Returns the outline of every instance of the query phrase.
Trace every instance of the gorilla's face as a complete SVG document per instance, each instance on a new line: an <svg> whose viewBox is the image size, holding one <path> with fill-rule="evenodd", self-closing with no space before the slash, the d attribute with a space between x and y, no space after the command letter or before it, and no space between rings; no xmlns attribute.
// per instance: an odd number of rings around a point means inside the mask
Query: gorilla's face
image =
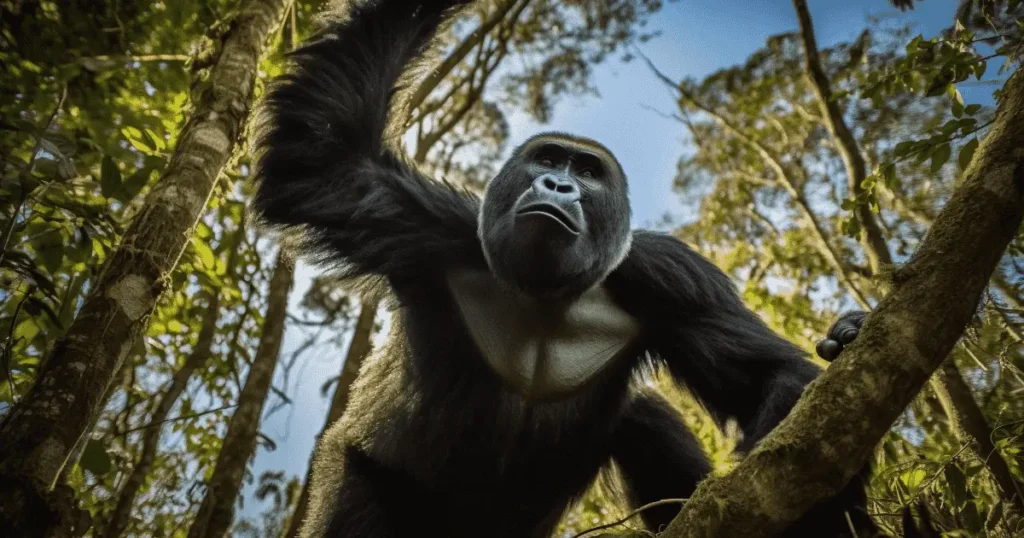
<svg viewBox="0 0 1024 538"><path fill-rule="evenodd" d="M498 277L527 294L539 297L563 297L581 293L601 280L623 259L628 249L630 236L630 212L626 180L619 164L608 150L596 142L560 134L541 134L533 137L518 148L500 172L487 186L480 215L479 234L491 271Z"/></svg>

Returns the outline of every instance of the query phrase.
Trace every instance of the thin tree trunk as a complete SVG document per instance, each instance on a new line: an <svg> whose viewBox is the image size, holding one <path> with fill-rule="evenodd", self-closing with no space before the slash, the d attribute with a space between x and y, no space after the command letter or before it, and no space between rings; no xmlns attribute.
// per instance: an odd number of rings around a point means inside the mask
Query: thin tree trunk
<svg viewBox="0 0 1024 538"><path fill-rule="evenodd" d="M317 438L318 440L328 428L342 416L349 398L351 387L372 347L372 330L375 323L378 306L377 302L365 302L362 306L342 368L340 373L325 424ZM312 474L312 457L301 493L285 535L286 538L297 538L308 508L310 479Z"/></svg>
<svg viewBox="0 0 1024 538"><path fill-rule="evenodd" d="M278 253L268 292L267 308L259 344L239 397L238 405L230 420L212 476L206 485L206 492L195 519L188 532L188 538L220 538L226 535L233 518L235 506L249 459L255 451L262 410L272 382L274 371L278 361L285 327L287 305L294 278L292 266L282 251Z"/></svg>
<svg viewBox="0 0 1024 538"><path fill-rule="evenodd" d="M1024 514L1024 494L1020 485L1014 478L1007 463L994 445L991 437L992 431L980 409L976 404L968 406L955 405L955 402L966 400L974 401L973 395L969 387L963 379L952 358L943 363L934 376L942 380L942 387L935 392L948 411L955 408L955 413L948 414L951 427L960 441L973 444L973 451L987 467L998 488L1002 490L1002 498L1012 505L1018 513Z"/></svg>
<svg viewBox="0 0 1024 538"><path fill-rule="evenodd" d="M829 79L821 63L810 13L805 0L793 0L799 21L804 49L805 68L820 107L822 117L832 137L836 141L846 172L851 196L859 197L863 192L862 182L867 176L867 167L858 143L843 116L843 111L834 97ZM892 258L882 230L868 206L864 204L857 204L855 211L865 232L861 240L873 274L878 274L882 265L892 265Z"/></svg>
<svg viewBox="0 0 1024 538"><path fill-rule="evenodd" d="M119 538L128 526L132 507L156 459L164 423L195 371L204 366L210 360L218 322L220 318L221 296L218 289L210 294L209 303L203 316L203 323L192 351L182 366L174 375L156 407L149 418L149 426L144 430L141 447L138 459L130 474L121 487L115 507L108 515L104 530L101 536L105 538ZM239 254L239 246L245 234L244 228L240 227L226 246L228 253L226 265L226 274L230 275L234 273Z"/></svg>
<svg viewBox="0 0 1024 538"><path fill-rule="evenodd" d="M140 212L133 220L71 326L43 366L32 389L0 425L0 525L19 536L36 536L52 525L56 507L47 498L77 441L83 436L104 405L103 396L136 339L144 332L149 317L212 191L215 181L234 149L251 104L257 68L273 29L282 21L289 0L249 0L221 40L207 83L195 103L195 111L182 131L168 167L160 181L147 196Z"/></svg>
<svg viewBox="0 0 1024 538"><path fill-rule="evenodd" d="M1007 81L991 132L983 140L958 189L952 195L912 259L893 274L892 291L868 317L857 340L805 392L789 415L727 476L702 482L664 534L665 538L712 536L768 537L777 534L819 500L837 493L861 468L885 433L948 355L973 315L987 284L1024 217L1024 101L1024 73L1017 72Z"/></svg>

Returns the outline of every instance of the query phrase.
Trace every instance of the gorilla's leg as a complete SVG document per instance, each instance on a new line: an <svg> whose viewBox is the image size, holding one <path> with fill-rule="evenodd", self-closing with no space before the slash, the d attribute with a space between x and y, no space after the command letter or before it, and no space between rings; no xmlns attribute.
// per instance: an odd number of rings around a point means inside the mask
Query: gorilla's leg
<svg viewBox="0 0 1024 538"><path fill-rule="evenodd" d="M698 482L711 472L711 467L698 441L667 401L655 394L646 393L637 396L628 406L614 439L612 448L613 458L624 477L629 500L634 507L669 498L687 498L694 490ZM657 531L671 521L680 512L681 504L671 504L646 510L640 515L650 530Z"/></svg>
<svg viewBox="0 0 1024 538"><path fill-rule="evenodd" d="M409 478L378 463L362 452L350 447L346 452L344 468L344 479L337 493L333 511L324 534L324 538L396 538L415 535L415 530L403 527L403 522L423 521L417 512L430 497L417 494L415 483Z"/></svg>

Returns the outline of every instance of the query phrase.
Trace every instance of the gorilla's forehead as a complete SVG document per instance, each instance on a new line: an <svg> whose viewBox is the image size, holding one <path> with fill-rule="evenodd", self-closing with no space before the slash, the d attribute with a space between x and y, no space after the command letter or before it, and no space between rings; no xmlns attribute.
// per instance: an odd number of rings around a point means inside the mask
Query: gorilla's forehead
<svg viewBox="0 0 1024 538"><path fill-rule="evenodd" d="M516 153L523 153L531 150L546 143L554 142L564 146L571 150L592 153L609 162L613 163L621 169L621 166L611 151L598 141L584 137L561 132L545 132L534 135L528 139L518 148Z"/></svg>

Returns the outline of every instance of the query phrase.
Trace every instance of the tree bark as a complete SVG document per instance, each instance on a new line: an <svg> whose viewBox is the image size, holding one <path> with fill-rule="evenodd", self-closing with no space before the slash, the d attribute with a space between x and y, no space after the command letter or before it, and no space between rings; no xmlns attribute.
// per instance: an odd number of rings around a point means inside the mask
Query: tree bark
<svg viewBox="0 0 1024 538"><path fill-rule="evenodd" d="M1019 508L1024 508L1022 499L1002 454L994 449L990 440L992 431L963 378L950 356L929 383L936 392L958 440L971 444L973 450L986 465L997 480L1007 500ZM823 67L818 50L811 16L805 0L793 0L799 23L804 50L805 70L816 96L824 122L836 144L843 161L851 194L858 197L863 193L862 182L866 177L866 164L858 142L845 120L843 112L833 94L830 80ZM864 228L861 240L872 275L878 275L882 265L892 265L892 255L881 229L870 208L865 204L857 204L855 211Z"/></svg>
<svg viewBox="0 0 1024 538"><path fill-rule="evenodd" d="M942 380L941 388L936 387L936 394L946 409L950 424L958 440L974 445L972 450L987 467L995 483L1002 492L1002 498L1012 505L1017 512L1024 515L1024 495L1020 484L1015 480L1007 463L994 445L991 437L992 430L981 410L976 404L970 388L964 380L951 357L943 363L937 371L935 377ZM973 404L969 406L955 405L956 401L970 400ZM956 412L949 413L950 409Z"/></svg>
<svg viewBox="0 0 1024 538"><path fill-rule="evenodd" d="M378 306L377 302L366 302L362 306L342 368L340 373L325 424L317 438L318 440L328 428L342 416L349 398L351 387L372 347L372 335ZM285 538L298 538L300 530L308 508L310 479L312 472L312 458L311 458L301 493L287 529Z"/></svg>
<svg viewBox="0 0 1024 538"><path fill-rule="evenodd" d="M834 97L829 79L823 68L818 50L811 17L805 0L793 0L800 26L803 45L806 73L817 98L824 122L832 137L836 141L846 172L851 196L858 197L863 193L862 181L867 177L867 167L857 140L848 126L843 116L843 111ZM881 228L867 204L857 204L855 212L863 227L865 233L862 237L862 242L872 273L877 275L882 265L892 265L892 257Z"/></svg>
<svg viewBox="0 0 1024 538"><path fill-rule="evenodd" d="M1005 249L1016 234L1024 215L1024 116L1024 75L1017 71L1008 82L991 131L980 146L959 187L951 197L912 259L893 274L892 291L867 319L857 340L808 388L789 415L728 476L703 482L664 534L668 538L706 536L772 536L781 531L816 502L839 491L858 472L890 426L950 352L970 320L986 286Z"/></svg>
<svg viewBox="0 0 1024 538"><path fill-rule="evenodd" d="M189 529L188 538L220 538L226 535L233 518L235 505L249 459L255 451L262 410L271 385L280 352L285 326L288 298L294 281L293 268L281 251L277 258L268 293L267 308L259 344L238 400L238 405L230 420L212 476L206 485L206 491L195 519Z"/></svg>
<svg viewBox="0 0 1024 538"><path fill-rule="evenodd" d="M212 291L203 319L203 324L198 335L192 352L182 366L173 376L169 385L149 418L149 425L142 435L142 444L137 461L130 474L121 487L115 507L108 515L104 530L101 536L105 538L117 538L122 536L129 523L130 514L136 498L144 483L156 458L162 434L163 425L195 371L204 366L210 359L218 322L220 318L221 296L218 289ZM234 274L239 254L239 246L245 234L244 228L239 228L232 239L226 246L228 253L226 265L226 275Z"/></svg>
<svg viewBox="0 0 1024 538"><path fill-rule="evenodd" d="M77 442L103 407L103 395L136 339L143 333L150 315L211 193L219 173L231 155L249 111L258 64L274 28L282 21L288 0L248 0L221 40L208 82L195 103L195 111L186 124L163 177L146 198L75 319L42 368L34 386L0 425L0 528L13 529L18 536L35 536L43 533L59 510L49 513L46 497Z"/></svg>

